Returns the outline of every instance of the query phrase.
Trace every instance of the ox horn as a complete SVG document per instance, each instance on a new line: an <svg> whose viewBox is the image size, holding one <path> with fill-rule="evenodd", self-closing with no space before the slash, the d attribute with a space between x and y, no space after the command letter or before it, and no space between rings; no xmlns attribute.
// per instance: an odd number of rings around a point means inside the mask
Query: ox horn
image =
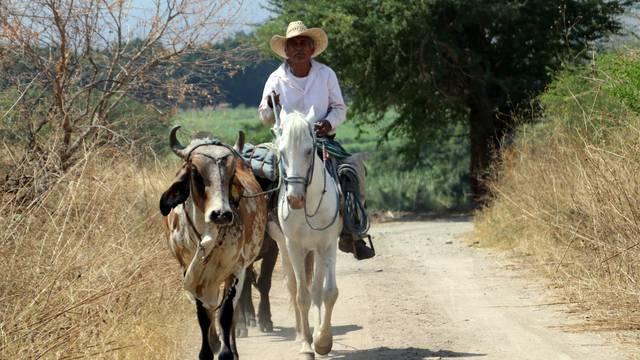
<svg viewBox="0 0 640 360"><path fill-rule="evenodd" d="M177 131L179 130L181 126L180 125L176 125L170 130L170 134L169 138L170 146L173 152L178 156L182 158L186 157L185 156L184 151L185 147L179 142L176 136Z"/></svg>
<svg viewBox="0 0 640 360"><path fill-rule="evenodd" d="M237 139L234 145L234 148L237 152L242 153L245 143L245 135L243 131L240 131L239 130Z"/></svg>

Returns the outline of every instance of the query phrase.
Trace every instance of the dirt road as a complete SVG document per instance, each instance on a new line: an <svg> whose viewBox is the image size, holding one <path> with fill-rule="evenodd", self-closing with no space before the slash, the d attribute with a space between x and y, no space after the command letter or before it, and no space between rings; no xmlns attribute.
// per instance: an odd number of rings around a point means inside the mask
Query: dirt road
<svg viewBox="0 0 640 360"><path fill-rule="evenodd" d="M616 347L597 334L563 332L560 327L570 322L562 305L550 305L554 300L543 293L544 287L518 270L513 270L513 263L505 254L471 247L458 236L473 229L468 218L441 220L387 223L374 226L372 230L378 255L374 259L360 262L341 252L338 257L338 283L340 294L334 314L334 347L329 356L316 358L362 360L391 359L563 359L623 359L634 358L630 350ZM242 359L295 359L300 345L294 343L294 318L289 306L282 275L277 273L272 292L275 332L266 336L251 328L249 338L240 339L238 346Z"/></svg>

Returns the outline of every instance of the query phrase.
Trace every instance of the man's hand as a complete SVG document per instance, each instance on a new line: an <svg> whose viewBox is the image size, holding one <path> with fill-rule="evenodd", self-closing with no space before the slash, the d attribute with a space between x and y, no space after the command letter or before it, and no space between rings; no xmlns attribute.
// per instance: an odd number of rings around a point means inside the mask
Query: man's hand
<svg viewBox="0 0 640 360"><path fill-rule="evenodd" d="M273 95L275 99L276 105L280 105L279 94L276 94L274 90L268 97L267 99L267 103L269 107L273 109L272 98L271 100L271 95Z"/></svg>
<svg viewBox="0 0 640 360"><path fill-rule="evenodd" d="M321 137L325 136L332 130L332 126L328 120L323 120L316 122L314 125L314 129L317 136Z"/></svg>

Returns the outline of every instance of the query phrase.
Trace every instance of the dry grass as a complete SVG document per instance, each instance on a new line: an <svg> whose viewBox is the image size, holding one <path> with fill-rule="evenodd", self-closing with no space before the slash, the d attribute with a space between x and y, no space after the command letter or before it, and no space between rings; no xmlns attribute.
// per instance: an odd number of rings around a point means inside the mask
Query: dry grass
<svg viewBox="0 0 640 360"><path fill-rule="evenodd" d="M83 160L37 203L27 207L17 207L7 198L0 204L0 225L4 230L0 238L0 359L28 359L51 358L61 359L96 358L140 359L145 358L180 358L185 322L195 321L190 305L184 298L179 281L180 270L168 251L157 203L162 187L173 174L166 174L157 167L143 167L135 159L102 153L87 154Z"/></svg>
<svg viewBox="0 0 640 360"><path fill-rule="evenodd" d="M517 142L502 154L503 161L493 186L495 198L491 206L481 212L476 221L477 233L484 243L512 247L535 256L536 264L546 272L568 302L575 303L584 314L585 321L579 327L594 330L640 330L640 226L640 131L640 118L632 111L614 114L600 110L572 96L565 101L577 103L584 111L581 119L566 120L572 113L557 113L548 122L523 131ZM599 97L595 92L590 99Z"/></svg>

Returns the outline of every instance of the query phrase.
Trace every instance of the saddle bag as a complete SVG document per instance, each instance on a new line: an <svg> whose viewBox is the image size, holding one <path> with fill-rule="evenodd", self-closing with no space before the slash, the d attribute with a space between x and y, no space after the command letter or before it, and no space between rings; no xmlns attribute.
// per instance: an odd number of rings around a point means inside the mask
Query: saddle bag
<svg viewBox="0 0 640 360"><path fill-rule="evenodd" d="M277 159L274 144L270 143L265 143L257 145L249 144L245 144L242 152L242 156L252 169L255 176L261 178L274 182L278 180L278 172Z"/></svg>

